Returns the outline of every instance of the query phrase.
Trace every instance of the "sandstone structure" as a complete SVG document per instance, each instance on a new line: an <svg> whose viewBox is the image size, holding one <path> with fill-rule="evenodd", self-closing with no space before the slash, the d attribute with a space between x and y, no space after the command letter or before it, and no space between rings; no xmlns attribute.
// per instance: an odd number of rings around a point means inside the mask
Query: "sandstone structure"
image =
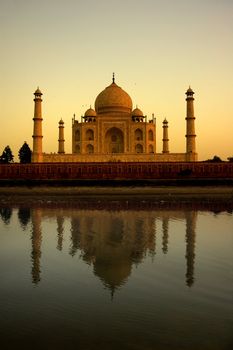
<svg viewBox="0 0 233 350"><path fill-rule="evenodd" d="M168 126L168 121L165 119L163 123L163 146L162 153L157 153L156 146L156 118L152 115L151 119L147 121L147 117L143 113L138 107L133 109L133 105L131 97L120 87L116 84L114 74L113 75L112 83L103 90L97 97L95 101L95 107L87 110L82 118L82 122L78 122L74 117L72 120L72 154L65 154L64 123L61 119L59 123L58 148L58 153L48 154L42 152L42 114L41 110L42 100L42 94L38 87L34 94L35 109L34 116L33 149L32 162L36 163L47 162L45 163L60 162L86 162L90 163L97 162L178 162L197 161L197 157L195 141L195 121L193 99L194 93L190 87L186 93L187 112L186 117L186 153L171 153L169 149Z"/></svg>

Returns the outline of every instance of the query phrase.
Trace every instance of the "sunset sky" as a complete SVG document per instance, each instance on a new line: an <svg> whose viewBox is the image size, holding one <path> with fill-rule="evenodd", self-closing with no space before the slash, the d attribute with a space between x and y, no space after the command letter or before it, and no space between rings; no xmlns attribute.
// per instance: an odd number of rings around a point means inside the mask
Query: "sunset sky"
<svg viewBox="0 0 233 350"><path fill-rule="evenodd" d="M16 159L19 149L25 140L32 148L32 122L34 106L33 94L38 85L43 93L43 151L47 153L58 151L58 121L62 118L65 123L66 154L71 152L71 120L74 112L78 120L90 105L94 106L95 98L110 82L115 71L116 83L129 93L134 103L149 117L154 113L157 119L157 152L162 152L162 122L165 116L169 123L170 152L185 152L185 92L190 85L195 92L196 140L199 160L204 160L217 155L224 159L233 155L233 0L66 0L0 0L0 46L1 50L0 67L0 155L6 145L10 145Z"/></svg>

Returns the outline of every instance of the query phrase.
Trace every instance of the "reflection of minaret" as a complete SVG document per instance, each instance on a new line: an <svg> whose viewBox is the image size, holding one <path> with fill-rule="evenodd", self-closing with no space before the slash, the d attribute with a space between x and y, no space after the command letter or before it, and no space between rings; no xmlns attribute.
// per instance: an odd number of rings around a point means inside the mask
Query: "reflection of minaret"
<svg viewBox="0 0 233 350"><path fill-rule="evenodd" d="M58 240L57 245L57 249L61 251L62 249L63 240L64 226L63 228L64 221L64 217L62 216L57 216L57 230L58 234L57 236Z"/></svg>
<svg viewBox="0 0 233 350"><path fill-rule="evenodd" d="M70 253L73 257L75 255L80 245L80 218L78 217L72 217L71 220L71 244Z"/></svg>
<svg viewBox="0 0 233 350"><path fill-rule="evenodd" d="M36 284L40 281L40 272L41 272L40 268L41 248L42 237L41 218L41 210L37 208L36 208L32 210L32 233L31 237L32 245L31 257L32 263L32 271L31 269L32 277L32 281L35 285Z"/></svg>
<svg viewBox="0 0 233 350"><path fill-rule="evenodd" d="M150 256L154 257L156 253L156 220L153 216L153 218L149 218L146 220L145 221L145 227L148 238L147 239L147 244L149 251Z"/></svg>
<svg viewBox="0 0 233 350"><path fill-rule="evenodd" d="M168 228L169 218L167 217L163 217L162 224L163 235L162 240L162 249L164 254L166 254L168 251Z"/></svg>
<svg viewBox="0 0 233 350"><path fill-rule="evenodd" d="M195 238L196 232L195 234L196 228L196 223L197 213L193 211L189 211L185 213L186 217L186 256L185 254L187 267L186 272L186 282L187 286L191 287L193 285L194 281L194 273L195 253Z"/></svg>

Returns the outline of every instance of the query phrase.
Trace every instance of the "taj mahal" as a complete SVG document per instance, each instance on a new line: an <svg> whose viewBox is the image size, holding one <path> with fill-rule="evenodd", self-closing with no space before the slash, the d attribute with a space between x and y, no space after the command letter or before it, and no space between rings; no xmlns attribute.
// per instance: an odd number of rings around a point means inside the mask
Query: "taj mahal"
<svg viewBox="0 0 233 350"><path fill-rule="evenodd" d="M58 153L43 153L42 112L42 93L39 88L35 91L34 96L33 140L32 163L75 162L177 162L197 161L195 137L194 94L193 90L189 87L186 93L186 142L186 151L183 153L172 153L169 149L168 122L165 118L163 122L163 137L162 141L163 145L161 153L157 153L156 146L157 139L156 134L156 119L153 114L151 119L147 120L147 118L139 108L133 108L133 103L129 94L116 84L114 73L111 83L96 97L94 108L89 108L81 118L81 122L77 121L74 114L72 121L72 154L65 153L64 121L60 120L58 126Z"/></svg>

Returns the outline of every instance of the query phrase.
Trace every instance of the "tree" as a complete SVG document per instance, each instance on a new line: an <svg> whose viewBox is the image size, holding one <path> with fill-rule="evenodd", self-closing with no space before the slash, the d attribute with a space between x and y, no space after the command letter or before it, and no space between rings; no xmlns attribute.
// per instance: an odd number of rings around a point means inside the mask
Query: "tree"
<svg viewBox="0 0 233 350"><path fill-rule="evenodd" d="M30 148L26 142L24 142L24 143L20 149L18 154L20 161L20 163L31 163L31 156L32 152Z"/></svg>
<svg viewBox="0 0 233 350"><path fill-rule="evenodd" d="M212 162L222 162L222 160L219 156L215 155L212 160Z"/></svg>
<svg viewBox="0 0 233 350"><path fill-rule="evenodd" d="M233 162L233 156L231 157L226 158L230 161L228 162Z"/></svg>
<svg viewBox="0 0 233 350"><path fill-rule="evenodd" d="M6 146L0 158L0 163L6 163L4 164L12 163L13 161L14 156L13 155L11 150L9 146Z"/></svg>
<svg viewBox="0 0 233 350"><path fill-rule="evenodd" d="M206 160L206 162L223 162L221 158L218 156L216 155L211 159Z"/></svg>

